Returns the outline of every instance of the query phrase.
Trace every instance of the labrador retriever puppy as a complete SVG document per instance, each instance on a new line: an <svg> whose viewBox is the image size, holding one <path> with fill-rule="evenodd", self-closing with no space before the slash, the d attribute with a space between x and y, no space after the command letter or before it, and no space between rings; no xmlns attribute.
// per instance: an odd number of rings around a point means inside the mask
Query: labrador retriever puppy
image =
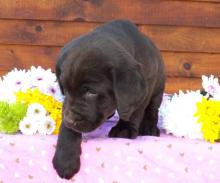
<svg viewBox="0 0 220 183"><path fill-rule="evenodd" d="M93 31L74 40L64 46L59 56L56 67L56 74L62 92L65 96L62 112L62 120L55 153L53 160L53 165L60 177L69 179L80 170L80 161L82 133L92 131L101 125L117 109L120 119L116 125L109 131L109 137L126 138L133 139L140 135L150 135L159 136L159 131L157 127L158 115L158 109L161 103L165 84L165 76L164 65L159 51L149 38L142 34L133 23L125 20L116 20L105 24L97 28Z"/></svg>

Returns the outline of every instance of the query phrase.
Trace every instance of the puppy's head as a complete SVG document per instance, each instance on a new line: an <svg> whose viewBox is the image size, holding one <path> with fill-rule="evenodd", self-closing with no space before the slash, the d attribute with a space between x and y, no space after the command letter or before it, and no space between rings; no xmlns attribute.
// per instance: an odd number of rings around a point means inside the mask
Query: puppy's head
<svg viewBox="0 0 220 183"><path fill-rule="evenodd" d="M133 65L132 61L128 61L120 56L116 59L117 55L114 56L110 55L106 55L96 50L94 50L82 56L77 56L75 59L71 56L64 59L71 59L64 62L62 66L60 74L58 72L58 79L65 96L65 99L63 107L63 122L67 127L79 132L89 132L95 129L113 113L115 109L117 109L121 118L128 121L131 114L134 110L144 93L144 82L137 65Z"/></svg>

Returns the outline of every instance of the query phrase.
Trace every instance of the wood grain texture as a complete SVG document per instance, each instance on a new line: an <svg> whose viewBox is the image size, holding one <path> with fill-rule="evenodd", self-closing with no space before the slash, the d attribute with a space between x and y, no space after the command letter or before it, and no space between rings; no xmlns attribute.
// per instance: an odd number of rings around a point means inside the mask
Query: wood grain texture
<svg viewBox="0 0 220 183"><path fill-rule="evenodd" d="M8 70L0 70L0 77L6 74L7 74Z"/></svg>
<svg viewBox="0 0 220 183"><path fill-rule="evenodd" d="M11 45L0 45L0 70L10 70L14 68L14 67L19 68L31 68L29 67L33 65L36 66L41 66L47 68L54 68L56 58L59 53L60 48L54 47L41 47L35 46L29 47L31 46Z"/></svg>
<svg viewBox="0 0 220 183"><path fill-rule="evenodd" d="M200 52L219 53L220 51L220 29L210 28L198 28L174 26L150 26L144 25L139 27L140 30L151 38L161 50L177 51L192 52Z"/></svg>
<svg viewBox="0 0 220 183"><path fill-rule="evenodd" d="M216 3L220 3L220 0L187 0L190 1L203 2L209 2ZM183 1L188 1L186 0L180 0Z"/></svg>
<svg viewBox="0 0 220 183"><path fill-rule="evenodd" d="M99 24L91 23L66 22L56 21L41 21L19 20L0 20L0 43L5 44L18 44L33 45L56 46L62 46L68 42L72 39L89 32Z"/></svg>
<svg viewBox="0 0 220 183"><path fill-rule="evenodd" d="M93 23L64 22L54 21L41 21L19 20L0 20L0 44L24 44L33 45L56 46L62 46L70 40L88 32L92 30L101 24ZM214 28L210 29L206 28L184 27L170 26L141 25L139 28L142 32L149 36L161 50L175 51L194 52L203 52L220 53L220 29Z"/></svg>
<svg viewBox="0 0 220 183"><path fill-rule="evenodd" d="M203 2L209 2L216 3L220 3L220 0L188 0L190 1ZM181 0L184 1L188 1L186 0Z"/></svg>
<svg viewBox="0 0 220 183"><path fill-rule="evenodd" d="M28 69L32 65L36 66L40 65L44 68L52 68L54 71L55 62L56 58L59 53L60 47L44 47L36 46L28 47L30 46L12 45L0 45L0 74L1 76L9 71L15 67L23 69L25 68ZM192 68L195 68L194 72L194 76L200 77L200 74L204 74L208 72L205 68L205 64L210 64L209 59L207 60L203 59L206 57L203 55L196 55L189 53L190 54L182 53L167 53L167 52L162 54L165 59L165 63L168 76L184 75L187 74L181 71L180 65L187 59L192 59L192 63L194 58L198 64L196 67L192 65ZM166 92L171 93L177 92L180 89L184 90L189 89L199 89L201 86L201 78L195 78L187 77L189 78L180 77L167 77ZM210 71L213 75L213 69L216 69L216 73L220 74L219 73L217 68L220 64L213 66L209 65ZM216 55L218 60L214 61L213 64L216 64L217 61L219 61L219 56ZM207 53L207 57L210 58L213 56L208 54ZM200 71L200 67L204 67L204 70ZM200 60L202 60L200 66ZM214 57L212 59L216 60Z"/></svg>
<svg viewBox="0 0 220 183"><path fill-rule="evenodd" d="M180 90L184 91L184 92L188 90L197 90L202 88L202 80L199 78L189 78L173 77L168 77L166 83L165 92L168 93L175 93L179 91Z"/></svg>
<svg viewBox="0 0 220 183"><path fill-rule="evenodd" d="M0 18L13 19L27 19L50 20L80 21L97 22L105 22L114 19L130 19L136 23L143 24L175 25L203 26L210 27L220 27L220 4L211 2L180 1L148 0L141 1L131 0L125 0L121 1L117 0L76 0L72 1L68 0L52 0L48 1L42 0L30 0L26 1L22 0L0 0Z"/></svg>
<svg viewBox="0 0 220 183"><path fill-rule="evenodd" d="M171 77L200 77L204 74L208 75L213 74L220 77L220 54L196 53L190 53L168 52L161 52L164 59L167 75ZM0 70L9 70L15 67L22 68L28 68L32 65L38 66L39 65L49 68L54 68L55 62L61 48L61 47L32 46L18 45L0 45Z"/></svg>
<svg viewBox="0 0 220 183"><path fill-rule="evenodd" d="M199 77L202 75L210 75L212 74L216 76L220 77L220 54L199 53L191 53L171 52L162 52L162 56L163 56L166 68L167 75L171 77Z"/></svg>

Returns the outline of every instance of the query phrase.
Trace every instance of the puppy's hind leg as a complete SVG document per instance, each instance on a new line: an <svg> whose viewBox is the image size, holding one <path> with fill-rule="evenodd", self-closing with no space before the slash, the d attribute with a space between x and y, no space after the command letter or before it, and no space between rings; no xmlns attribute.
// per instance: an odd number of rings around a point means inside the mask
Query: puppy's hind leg
<svg viewBox="0 0 220 183"><path fill-rule="evenodd" d="M124 121L124 120L120 118L120 119L116 126L115 126L111 129L109 133L109 137L125 138L134 139L138 136L139 132L139 128L140 124L142 121L144 114L145 110L145 102L143 102L143 103L132 115L129 121ZM146 102L147 104L147 101Z"/></svg>
<svg viewBox="0 0 220 183"><path fill-rule="evenodd" d="M120 119L116 126L113 127L110 131L108 135L109 137L118 138L122 138L135 139L138 135L138 128L137 128L129 121L125 121L121 119Z"/></svg>
<svg viewBox="0 0 220 183"><path fill-rule="evenodd" d="M163 96L163 92L160 92L160 93L152 97L148 106L146 107L144 116L139 128L139 135L159 136L160 134L160 132L157 126L158 120L158 110L162 101Z"/></svg>

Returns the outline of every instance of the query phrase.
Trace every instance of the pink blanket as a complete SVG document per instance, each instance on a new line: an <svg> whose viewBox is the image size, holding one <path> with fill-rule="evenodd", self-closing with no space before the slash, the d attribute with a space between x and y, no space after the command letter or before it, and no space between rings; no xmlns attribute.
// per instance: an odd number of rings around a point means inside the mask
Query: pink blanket
<svg viewBox="0 0 220 183"><path fill-rule="evenodd" d="M85 135L82 145L81 166L80 172L72 179L68 181L60 179L53 168L51 162L54 153L57 136L42 136L6 135L0 134L0 183L60 183L65 182L88 183L156 183L162 182L169 183L220 183L220 143L211 144L206 142L179 138L162 134L161 137L139 137L135 140L121 139L114 139L106 138L107 132L113 124L114 118L113 121L106 122L100 129L90 134Z"/></svg>

